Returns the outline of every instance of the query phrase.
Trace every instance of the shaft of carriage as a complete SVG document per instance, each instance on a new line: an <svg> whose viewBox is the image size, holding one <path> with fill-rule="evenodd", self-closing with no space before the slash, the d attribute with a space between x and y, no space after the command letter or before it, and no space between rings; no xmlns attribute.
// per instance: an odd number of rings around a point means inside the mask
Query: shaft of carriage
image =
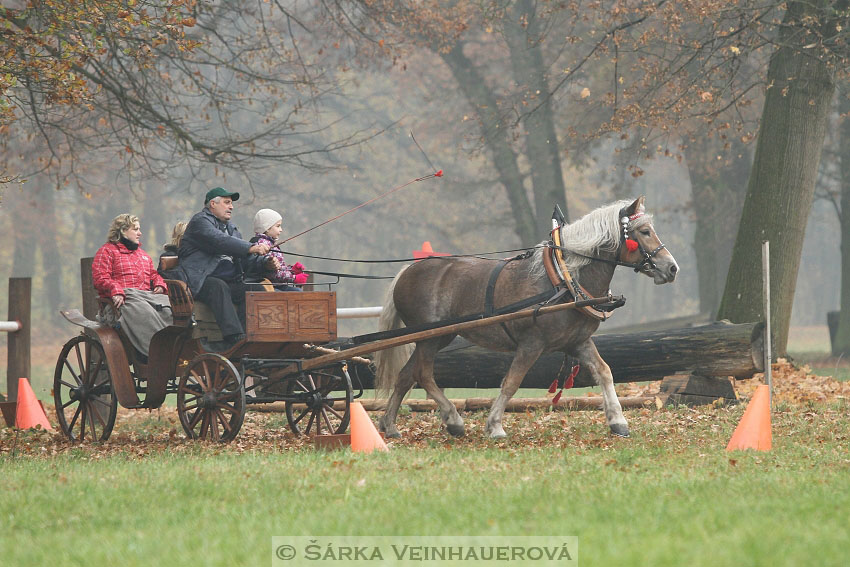
<svg viewBox="0 0 850 567"><path fill-rule="evenodd" d="M370 353L412 343L434 337L458 333L472 329L501 323L518 319L544 315L556 312L609 303L623 300L623 296L607 296L567 303L525 309L505 314L487 317L481 316L473 320L458 323L439 326L435 328L419 331L405 332L395 337L379 340L294 363L290 362L278 370L270 374L270 378L277 378L299 372L303 372Z"/></svg>

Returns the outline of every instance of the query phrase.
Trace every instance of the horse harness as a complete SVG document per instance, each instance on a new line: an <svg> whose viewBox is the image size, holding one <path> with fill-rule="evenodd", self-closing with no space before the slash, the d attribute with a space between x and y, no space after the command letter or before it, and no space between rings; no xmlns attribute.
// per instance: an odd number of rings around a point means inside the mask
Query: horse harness
<svg viewBox="0 0 850 567"><path fill-rule="evenodd" d="M539 308L545 305L557 303L568 293L573 301L594 299L593 295L589 292L571 275L564 259L564 252L568 252L588 259L631 268L638 272L647 267L656 268L653 258L666 246L662 243L651 252L647 252L640 243L636 241L644 259L637 263L631 263L620 260L621 251L628 238L630 224L645 214L641 211L629 216L621 213L620 222L623 229L616 255L616 260L583 255L564 248L561 239L562 222L554 222L555 226L551 232L551 240L547 242L542 253L544 267L554 291L540 294L524 301L527 307L537 302ZM494 294L497 281L501 272L509 262L529 258L533 252L529 251L502 261L492 271L486 288L484 316L489 317L497 313L494 305ZM579 312L595 320L603 322L609 319L613 310L624 305L626 300L621 299L600 305L582 307ZM512 341L517 343L504 322L501 327ZM609 290L608 296L613 297Z"/></svg>

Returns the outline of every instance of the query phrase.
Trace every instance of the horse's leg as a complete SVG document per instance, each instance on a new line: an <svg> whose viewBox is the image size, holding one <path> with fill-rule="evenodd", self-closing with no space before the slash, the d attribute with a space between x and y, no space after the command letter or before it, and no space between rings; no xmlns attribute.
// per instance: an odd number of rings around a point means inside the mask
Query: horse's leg
<svg viewBox="0 0 850 567"><path fill-rule="evenodd" d="M591 372L597 384L601 387L603 399L603 407L610 430L614 435L622 437L629 437L629 428L614 388L613 377L609 366L600 356L593 340L589 339L574 349L573 353L582 365Z"/></svg>
<svg viewBox="0 0 850 567"><path fill-rule="evenodd" d="M502 381L500 393L493 404L487 420L486 431L491 439L497 439L506 437L501 421L507 403L516 392L526 374L543 352L544 348L543 344L522 344L518 348L508 372Z"/></svg>
<svg viewBox="0 0 850 567"><path fill-rule="evenodd" d="M462 437L465 433L464 423L455 406L449 400L435 382L433 373L434 369L434 360L437 352L450 343L456 335L448 335L417 344L417 352L422 346L420 364L417 368L418 372L416 379L419 384L439 406L442 420L450 434L455 437Z"/></svg>
<svg viewBox="0 0 850 567"><path fill-rule="evenodd" d="M401 370L398 379L388 400L386 409L384 414L379 420L379 427L380 431L384 432L387 438L397 438L402 437L396 426L397 413L405 396L415 383L415 373L415 367L420 366L421 349L417 346L413 353Z"/></svg>
<svg viewBox="0 0 850 567"><path fill-rule="evenodd" d="M453 436L463 435L463 423L455 408L445 397L436 385L433 378L433 366L436 353L450 343L455 335L450 335L417 343L414 351L410 358L399 373L398 380L388 401L386 411L379 421L379 428L389 438L396 438L401 436L396 426L397 413L404 398L417 381L433 398L439 400L426 384L430 382L454 412L455 416L447 416L443 405L440 406L443 414L443 419ZM460 426L459 431L456 424Z"/></svg>

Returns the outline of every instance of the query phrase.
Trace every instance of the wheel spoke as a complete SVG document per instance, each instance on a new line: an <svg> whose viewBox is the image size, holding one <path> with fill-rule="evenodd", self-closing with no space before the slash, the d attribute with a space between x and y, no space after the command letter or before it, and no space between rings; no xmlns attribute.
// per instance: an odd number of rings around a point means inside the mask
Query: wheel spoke
<svg viewBox="0 0 850 567"><path fill-rule="evenodd" d="M72 389L77 388L80 384L73 385L69 383L64 381L65 380L60 380L60 384L64 385L69 388Z"/></svg>
<svg viewBox="0 0 850 567"><path fill-rule="evenodd" d="M96 426L92 409L90 402L87 402L87 411L88 419L90 426L92 441L97 441L98 439L97 433Z"/></svg>
<svg viewBox="0 0 850 567"><path fill-rule="evenodd" d="M183 407L183 411L188 411L197 408L199 405L199 403L196 403L192 405L184 405Z"/></svg>
<svg viewBox="0 0 850 567"><path fill-rule="evenodd" d="M73 403L77 403L81 400L74 399L70 399L69 401L62 405L60 409L64 409L63 410Z"/></svg>
<svg viewBox="0 0 850 567"><path fill-rule="evenodd" d="M194 414L190 420L189 425L189 429L193 431L198 422L199 418L203 416L203 411L199 408Z"/></svg>
<svg viewBox="0 0 850 567"><path fill-rule="evenodd" d="M331 405L327 405L322 409L329 411L335 415L335 416L341 420L344 418L343 415L336 411L334 407Z"/></svg>
<svg viewBox="0 0 850 567"><path fill-rule="evenodd" d="M321 416L325 422L326 425L329 433L333 433L334 429L335 429L332 425L325 407L323 407L321 411Z"/></svg>
<svg viewBox="0 0 850 567"><path fill-rule="evenodd" d="M221 401L221 398L218 399L217 408L219 408L224 409L234 414L241 413L237 409L235 405L230 405Z"/></svg>
<svg viewBox="0 0 850 567"><path fill-rule="evenodd" d="M67 356L64 360L65 365L71 373L77 382L77 386L79 386L83 384L82 380L81 379L74 370L71 366L69 362Z"/></svg>
<svg viewBox="0 0 850 567"><path fill-rule="evenodd" d="M83 407L83 406L82 402L77 408L71 421L68 427L69 432L72 432L77 419L79 416ZM76 400L74 401L78 401L80 400Z"/></svg>
<svg viewBox="0 0 850 567"><path fill-rule="evenodd" d="M90 399L94 402L100 403L101 404L108 409L110 409L112 404L108 403L99 396L95 396Z"/></svg>
<svg viewBox="0 0 850 567"><path fill-rule="evenodd" d="M232 429L228 421L223 414L220 409L216 408L215 411L216 418L219 420L223 427L228 433L232 433Z"/></svg>
<svg viewBox="0 0 850 567"><path fill-rule="evenodd" d="M202 397L203 392L194 387L198 385L187 385L178 387L178 393L190 394L196 397Z"/></svg>
<svg viewBox="0 0 850 567"><path fill-rule="evenodd" d="M208 390L204 381L198 373L193 369L190 372L191 376L194 377L195 381L200 388L202 392L206 392Z"/></svg>
<svg viewBox="0 0 850 567"><path fill-rule="evenodd" d="M310 420L309 418L305 431L308 434L314 422L316 417L316 413L311 411L310 414Z"/></svg>
<svg viewBox="0 0 850 567"><path fill-rule="evenodd" d="M106 423L102 417L100 413L94 404L93 401L97 400L97 398L91 398L90 401L89 408L90 414L94 414L94 415L101 424L105 430L106 427Z"/></svg>
<svg viewBox="0 0 850 567"><path fill-rule="evenodd" d="M86 381L91 383L93 388L97 386L96 382L97 380L97 376L99 372L103 362L102 358L98 358L98 360L95 367L87 377L89 380Z"/></svg>
<svg viewBox="0 0 850 567"><path fill-rule="evenodd" d="M205 392L212 390L212 382L207 362L206 359L202 361L203 375L205 381L202 385Z"/></svg>
<svg viewBox="0 0 850 567"><path fill-rule="evenodd" d="M81 375L85 377L85 367L82 356L79 342L75 346L76 357L78 362L78 368Z"/></svg>
<svg viewBox="0 0 850 567"><path fill-rule="evenodd" d="M87 417L87 405L84 400L81 405L82 409L82 414L80 422L81 427L80 432L80 437L79 439L81 442L84 441L85 433L85 429Z"/></svg>
<svg viewBox="0 0 850 567"><path fill-rule="evenodd" d="M209 416L210 427L212 434L212 439L216 441L220 441L220 436L219 427L217 421L217 417L214 412L210 411L210 418Z"/></svg>
<svg viewBox="0 0 850 567"><path fill-rule="evenodd" d="M298 416L298 417L291 422L295 425L297 425L299 421L305 417L310 410L309 408L305 408Z"/></svg>

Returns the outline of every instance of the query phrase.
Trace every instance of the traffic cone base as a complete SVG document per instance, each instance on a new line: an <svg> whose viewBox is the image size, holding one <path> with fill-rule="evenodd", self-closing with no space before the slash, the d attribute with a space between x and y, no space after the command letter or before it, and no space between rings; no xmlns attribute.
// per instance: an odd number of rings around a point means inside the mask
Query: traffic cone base
<svg viewBox="0 0 850 567"><path fill-rule="evenodd" d="M752 449L762 451L766 451L772 449L772 440L770 406L770 394L768 385L760 385L747 407L726 448L727 451Z"/></svg>
<svg viewBox="0 0 850 567"><path fill-rule="evenodd" d="M40 424L46 430L53 430L42 407L35 395L29 383L28 378L19 378L16 411L15 427L19 429L26 429L33 428Z"/></svg>
<svg viewBox="0 0 850 567"><path fill-rule="evenodd" d="M351 419L351 449L356 452L365 452L369 453L375 450L388 451L387 447L366 411L360 402L353 402L350 407Z"/></svg>

